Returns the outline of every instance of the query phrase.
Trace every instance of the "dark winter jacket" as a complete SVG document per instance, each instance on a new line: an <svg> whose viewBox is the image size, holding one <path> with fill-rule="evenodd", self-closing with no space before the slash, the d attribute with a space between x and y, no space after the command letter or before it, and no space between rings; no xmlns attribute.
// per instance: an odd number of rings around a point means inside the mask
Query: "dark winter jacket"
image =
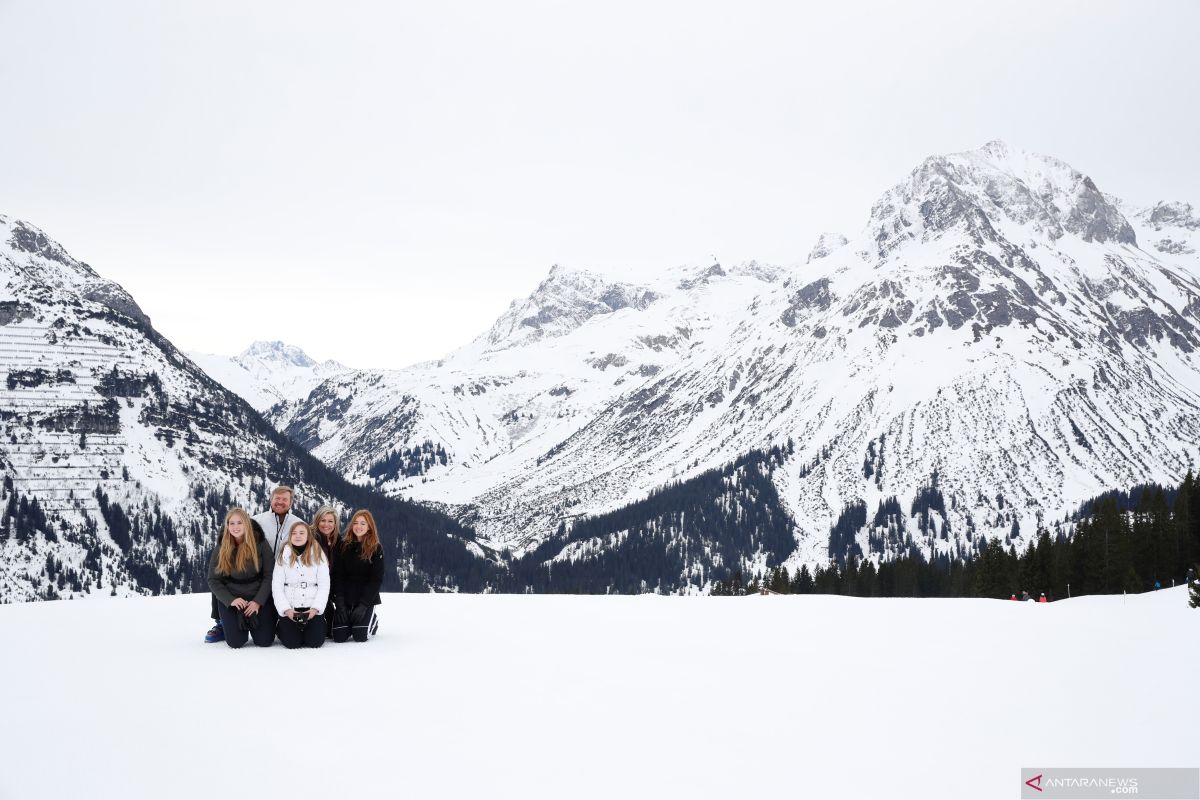
<svg viewBox="0 0 1200 800"><path fill-rule="evenodd" d="M239 571L235 569L231 575L217 575L217 569L219 546L214 548L210 558L208 581L210 589L217 600L224 607L230 606L235 598L256 601L261 607L266 604L271 595L274 555L270 544L258 537L256 541L260 565L256 573L252 568Z"/></svg>
<svg viewBox="0 0 1200 800"><path fill-rule="evenodd" d="M330 545L323 534L317 531L314 526L315 536L324 553L327 562L330 566L331 577L332 576L333 564L340 546L341 542L336 539L333 545Z"/></svg>
<svg viewBox="0 0 1200 800"><path fill-rule="evenodd" d="M339 543L333 565L332 590L334 596L344 598L348 610L357 605L378 605L381 601L379 593L383 581L385 561L381 545L375 552L369 561L364 561L361 556L362 548L360 543L351 535Z"/></svg>

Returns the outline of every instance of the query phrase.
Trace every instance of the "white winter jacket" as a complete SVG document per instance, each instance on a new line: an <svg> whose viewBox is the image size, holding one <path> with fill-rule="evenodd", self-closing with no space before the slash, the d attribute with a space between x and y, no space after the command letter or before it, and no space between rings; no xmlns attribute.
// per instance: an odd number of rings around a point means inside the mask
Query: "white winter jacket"
<svg viewBox="0 0 1200 800"><path fill-rule="evenodd" d="M272 595L277 613L283 615L288 609L305 608L316 608L319 613L324 613L330 590L330 579L329 566L319 546L316 551L320 558L314 566L306 566L298 557L293 565L291 553L285 551L281 562L277 559L272 577Z"/></svg>

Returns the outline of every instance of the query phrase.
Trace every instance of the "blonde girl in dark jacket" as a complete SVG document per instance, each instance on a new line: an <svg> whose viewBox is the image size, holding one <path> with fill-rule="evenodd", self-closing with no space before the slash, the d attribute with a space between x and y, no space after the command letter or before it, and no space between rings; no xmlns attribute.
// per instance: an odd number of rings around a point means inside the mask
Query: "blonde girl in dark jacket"
<svg viewBox="0 0 1200 800"><path fill-rule="evenodd" d="M257 646L270 646L274 641L275 623L271 594L274 555L269 544L254 535L250 516L242 508L233 508L227 513L219 542L210 559L208 578L209 587L215 597L225 633L225 641L232 648L241 648L251 637Z"/></svg>

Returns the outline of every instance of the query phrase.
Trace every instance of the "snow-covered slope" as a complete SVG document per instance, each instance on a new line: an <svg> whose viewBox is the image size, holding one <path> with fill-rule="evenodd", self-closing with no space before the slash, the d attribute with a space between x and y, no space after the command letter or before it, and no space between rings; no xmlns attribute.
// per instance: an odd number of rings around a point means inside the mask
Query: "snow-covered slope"
<svg viewBox="0 0 1200 800"><path fill-rule="evenodd" d="M273 417L296 440L356 476L380 482L387 490L433 502L469 504L507 478L538 473L540 464L553 459L560 444L595 419L614 398L719 345L732 333L739 317L728 308L745 308L764 288L781 279L785 270L751 262L727 270L719 265L669 270L644 286L613 284L595 275L555 268L537 290L468 346L441 360L398 371L351 371L325 381L288 416Z"/></svg>
<svg viewBox="0 0 1200 800"><path fill-rule="evenodd" d="M863 599L817 596L701 598L444 595L384 595L379 636L367 644L329 645L309 652L204 645L197 627L208 611L206 596L0 606L0 626L7 638L0 674L6 693L1 738L0 798L209 798L216 784L237 786L241 796L258 798L385 797L614 798L729 798L749 794L771 797L1003 799L1020 797L1022 766L1195 767L1200 615L1177 589L1142 595L1079 598L1045 605L988 600ZM284 764L311 763L312 731L340 731L352 707L281 677L294 671L305 676L367 674L353 728L356 775L329 769L288 770ZM246 682L264 730L244 757L217 757L230 735L229 687Z"/></svg>
<svg viewBox="0 0 1200 800"><path fill-rule="evenodd" d="M334 360L318 362L312 359L300 348L277 341L269 342L257 341L239 355L234 357L200 353L188 353L189 358L203 369L209 376L246 400L261 414L281 403L285 404L299 401L307 396L313 388L326 378L347 371L347 367Z"/></svg>
<svg viewBox="0 0 1200 800"><path fill-rule="evenodd" d="M858 533L861 547L885 555L909 546L956 555L977 546L978 535L1030 537L1040 516L1053 519L1105 489L1149 481L1175 482L1193 462L1200 430L1200 287L1194 212L1178 203L1127 214L1088 177L1062 161L992 142L974 151L928 158L875 203L864 228L853 238L825 235L802 267L691 267L645 276L637 287L558 269L475 343L440 360L397 372L348 372L326 381L278 424L326 461L397 494L456 505L497 545L528 549L569 517L613 509L668 482L731 462L752 449L794 441L794 453L771 477L795 522L796 561L825 561L831 526L850 504L897 497L907 516L919 492L936 480L945 503L918 532L913 521L892 543L872 545L869 522Z"/></svg>
<svg viewBox="0 0 1200 800"><path fill-rule="evenodd" d="M296 484L301 512L335 499L340 505L372 503L377 513L396 515L384 535L395 538L389 552L399 560L389 582L422 559L423 541L431 541L437 553L427 564L466 555L463 544L448 547L447 534L466 535L457 525L424 510L391 503L348 484L265 422L248 404L214 381L158 333L130 295L28 223L0 216L0 453L0 509L0 603L103 593L186 591L202 585L207 556L223 514L233 503L260 510L273 483ZM435 566L421 580L443 572Z"/></svg>

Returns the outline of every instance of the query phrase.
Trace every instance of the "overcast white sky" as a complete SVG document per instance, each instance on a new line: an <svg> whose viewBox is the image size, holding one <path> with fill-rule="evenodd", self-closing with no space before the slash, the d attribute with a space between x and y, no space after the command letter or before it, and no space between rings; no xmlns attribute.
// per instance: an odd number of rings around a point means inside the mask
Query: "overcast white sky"
<svg viewBox="0 0 1200 800"><path fill-rule="evenodd" d="M1137 203L1176 198L1200 204L1199 2L1190 2L702 3L538 3L58 2L0 0L0 212L30 221L133 294L160 330L183 349L234 354L256 339L280 339L355 366L397 367L441 355L478 335L515 297L528 295L553 264L627 274L708 260L801 263L821 230L858 231L876 197L928 155L976 147L993 138L1062 158L1093 177L1101 188Z"/></svg>

